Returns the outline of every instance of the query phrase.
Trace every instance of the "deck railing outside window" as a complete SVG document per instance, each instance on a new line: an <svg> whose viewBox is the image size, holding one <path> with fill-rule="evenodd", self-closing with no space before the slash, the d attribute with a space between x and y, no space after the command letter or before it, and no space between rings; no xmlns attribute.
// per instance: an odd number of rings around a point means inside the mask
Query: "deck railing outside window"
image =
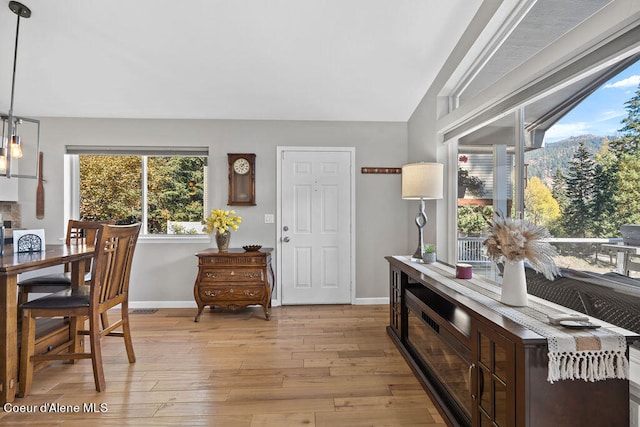
<svg viewBox="0 0 640 427"><path fill-rule="evenodd" d="M622 238L552 238L547 240L557 249L559 255L556 263L562 267L599 272L615 271L617 266L616 253L602 248L605 243L614 244L622 242ZM475 266L486 266L491 263L486 257L483 245L484 237L462 237L457 239L458 251L458 262L469 263Z"/></svg>

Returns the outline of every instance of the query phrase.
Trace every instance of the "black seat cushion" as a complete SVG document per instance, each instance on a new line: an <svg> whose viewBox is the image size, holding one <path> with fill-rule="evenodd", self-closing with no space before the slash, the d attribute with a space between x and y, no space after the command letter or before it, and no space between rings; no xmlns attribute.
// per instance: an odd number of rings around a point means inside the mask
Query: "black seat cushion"
<svg viewBox="0 0 640 427"><path fill-rule="evenodd" d="M24 309L29 308L29 309L56 308L74 308L89 307L90 286L83 285L78 287L70 288L39 298L30 301L19 306Z"/></svg>
<svg viewBox="0 0 640 427"><path fill-rule="evenodd" d="M58 285L62 286L71 284L71 273L60 273L58 274L51 274L38 276L22 280L17 284L20 286L35 286L54 285ZM85 281L89 281L91 278L90 272L85 275Z"/></svg>

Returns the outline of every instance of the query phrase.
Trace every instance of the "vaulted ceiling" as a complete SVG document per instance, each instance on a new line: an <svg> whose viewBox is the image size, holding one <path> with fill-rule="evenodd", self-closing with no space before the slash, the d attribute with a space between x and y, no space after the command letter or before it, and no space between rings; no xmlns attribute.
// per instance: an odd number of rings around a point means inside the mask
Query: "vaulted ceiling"
<svg viewBox="0 0 640 427"><path fill-rule="evenodd" d="M494 18L492 34L472 59L473 65L449 90L463 102L477 95L607 5L612 0L520 0L512 3L495 0L456 0L438 1L416 0L180 0L22 0L32 10L32 17L21 20L16 78L14 114L26 116L47 117L188 118L283 120L407 121L483 3L493 3L510 12ZM0 111L8 111L16 19L4 0L0 8L0 66ZM546 116L546 128L567 111L566 98L582 88L576 87L529 108L528 124Z"/></svg>
<svg viewBox="0 0 640 427"><path fill-rule="evenodd" d="M15 114L42 116L154 118L215 118L226 119L404 121L408 119L479 6L480 0L427 1L423 0L175 0L20 0L33 11L30 19L21 19L15 93ZM0 111L8 110L16 18L4 1L0 8L0 70Z"/></svg>

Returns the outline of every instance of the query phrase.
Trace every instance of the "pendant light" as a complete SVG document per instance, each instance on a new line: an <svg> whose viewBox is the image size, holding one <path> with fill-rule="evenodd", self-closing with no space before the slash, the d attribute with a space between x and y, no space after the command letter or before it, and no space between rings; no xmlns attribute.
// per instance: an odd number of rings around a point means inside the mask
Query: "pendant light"
<svg viewBox="0 0 640 427"><path fill-rule="evenodd" d="M8 114L0 114L0 118L2 121L2 138L0 141L0 173L7 177L30 178L37 179L37 168L38 154L40 150L39 141L39 132L40 124L39 120L23 117L14 116L14 105L15 81L20 23L21 18L29 18L31 15L31 11L28 7L17 1L9 1L9 8L17 17L12 76L10 103ZM22 158L24 153L22 139L18 132L18 127L25 122L32 123L36 125L37 132L36 137L35 149L32 156L34 160L35 166L33 175L12 172L12 163ZM15 163L13 169L17 169Z"/></svg>

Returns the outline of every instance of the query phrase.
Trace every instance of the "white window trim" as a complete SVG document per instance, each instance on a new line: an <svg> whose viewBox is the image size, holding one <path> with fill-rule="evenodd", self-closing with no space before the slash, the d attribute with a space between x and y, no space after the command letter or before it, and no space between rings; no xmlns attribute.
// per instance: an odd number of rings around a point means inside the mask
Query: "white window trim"
<svg viewBox="0 0 640 427"><path fill-rule="evenodd" d="M147 234L146 220L147 216L146 210L147 206L146 195L146 169L147 165L146 156L153 155L180 155L209 156L208 149L195 147L181 147L180 151L159 149L154 147L147 150L122 147L74 146L67 146L67 152L64 158L64 224L67 224L69 219L79 218L80 205L79 194L80 187L79 154L129 154L143 157L143 199L143 212L142 216L143 231L138 238L138 242L148 244L156 244L177 243L181 244L192 243L209 243L211 239L209 234L189 235L173 234L151 235ZM205 194L204 199L204 212L208 212L207 199ZM205 183L208 175L205 172Z"/></svg>

